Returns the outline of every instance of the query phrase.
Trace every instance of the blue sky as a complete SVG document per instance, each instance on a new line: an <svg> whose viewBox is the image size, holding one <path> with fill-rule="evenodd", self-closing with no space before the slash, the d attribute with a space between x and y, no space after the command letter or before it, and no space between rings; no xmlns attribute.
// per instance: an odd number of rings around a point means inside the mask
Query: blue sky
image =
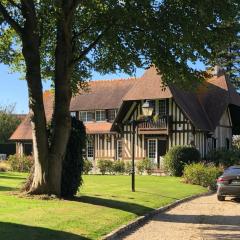
<svg viewBox="0 0 240 240"><path fill-rule="evenodd" d="M15 109L16 113L27 113L28 111L28 100L27 85L25 80L20 80L20 74L16 73L11 73L11 72L8 66L1 64L0 65L0 87L1 85L0 94L0 105L15 104L16 104L16 108ZM110 74L104 75L104 76L97 73L93 73L93 75L92 79L97 80L104 79L123 78L129 77L128 75L124 74ZM143 69L138 69L136 73L137 78L138 77L142 75L144 71ZM46 81L43 85L44 89L49 89L50 87L50 83Z"/></svg>

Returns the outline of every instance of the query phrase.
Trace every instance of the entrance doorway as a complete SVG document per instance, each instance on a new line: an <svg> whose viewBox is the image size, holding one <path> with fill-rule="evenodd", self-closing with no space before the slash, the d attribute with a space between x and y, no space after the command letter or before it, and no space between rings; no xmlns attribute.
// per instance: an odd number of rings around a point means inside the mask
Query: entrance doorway
<svg viewBox="0 0 240 240"><path fill-rule="evenodd" d="M148 149L147 153L147 157L151 160L156 164L158 168L162 168L163 166L163 157L166 153L167 147L167 140L163 140L156 138L150 138L152 139L148 139L147 144L147 149Z"/></svg>

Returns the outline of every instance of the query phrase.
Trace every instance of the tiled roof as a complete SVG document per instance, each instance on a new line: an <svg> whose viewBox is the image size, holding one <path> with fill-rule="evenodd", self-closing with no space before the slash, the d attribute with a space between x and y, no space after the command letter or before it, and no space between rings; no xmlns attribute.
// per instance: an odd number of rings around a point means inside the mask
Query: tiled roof
<svg viewBox="0 0 240 240"><path fill-rule="evenodd" d="M152 67L146 71L143 75L134 85L127 93L123 98L124 101L134 100L149 99L170 98L172 97L172 94L168 87L164 87L161 77L157 72L156 68Z"/></svg>
<svg viewBox="0 0 240 240"><path fill-rule="evenodd" d="M31 124L30 113L29 113L17 128L10 138L10 140L15 141L21 140L24 141L28 141L32 140L32 131ZM43 97L44 104L46 116L47 121L50 121L52 115L53 109L53 95L51 91L45 91Z"/></svg>
<svg viewBox="0 0 240 240"><path fill-rule="evenodd" d="M90 81L89 86L89 92L83 92L72 98L71 104L70 111L89 110L104 109L115 109L120 107L122 103L122 98L129 90L134 84L138 80L134 78L125 79L109 80Z"/></svg>
<svg viewBox="0 0 240 240"><path fill-rule="evenodd" d="M220 76L215 76L210 79L206 80L202 86L197 91L193 92L183 90L171 85L164 88L161 77L155 68L151 66L145 73L135 84L124 97L124 102L123 106L118 113L115 123L121 122L126 112L126 107L124 107L126 102L133 100L156 99L169 98L173 97L177 104L197 129L208 131L214 130L219 122L221 117L228 105L232 104L240 107L240 97L231 83L224 75Z"/></svg>
<svg viewBox="0 0 240 240"><path fill-rule="evenodd" d="M89 86L90 91L79 94L72 99L70 109L71 111L105 109L110 109L121 108L116 118L117 122L121 121L120 114L124 115L129 108L129 103L134 100L149 99L174 98L178 105L197 129L208 131L214 130L220 120L223 113L226 109L228 105L232 104L240 107L240 97L228 79L224 75L217 77L216 76L206 81L195 93L182 90L174 86L167 87L163 88L161 77L157 72L155 68L152 67L146 71L142 77L137 79L135 78L115 80L97 81L90 82ZM31 130L30 115L28 114L10 138L10 140L32 140ZM112 124L107 122L96 122L94 123L86 123L86 129L88 134L101 133L109 133L111 130ZM53 94L49 91L44 92L44 102L47 121L51 120L53 105Z"/></svg>
<svg viewBox="0 0 240 240"><path fill-rule="evenodd" d="M85 124L87 134L97 134L110 133L111 127L112 127L112 123L106 122L94 122L92 123L85 123L84 126Z"/></svg>

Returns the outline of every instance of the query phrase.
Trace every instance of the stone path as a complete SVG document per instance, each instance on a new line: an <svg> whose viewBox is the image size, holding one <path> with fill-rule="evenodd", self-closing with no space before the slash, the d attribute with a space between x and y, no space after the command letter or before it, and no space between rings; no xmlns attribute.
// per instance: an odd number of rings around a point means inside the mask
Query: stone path
<svg viewBox="0 0 240 240"><path fill-rule="evenodd" d="M222 202L217 201L215 194L210 196L204 196L182 204L164 213L158 215L154 217L142 227L133 232L129 233L129 235L122 239L129 240L193 240L216 239L226 239L224 240L240 239L240 204L237 199L227 198L226 201Z"/></svg>

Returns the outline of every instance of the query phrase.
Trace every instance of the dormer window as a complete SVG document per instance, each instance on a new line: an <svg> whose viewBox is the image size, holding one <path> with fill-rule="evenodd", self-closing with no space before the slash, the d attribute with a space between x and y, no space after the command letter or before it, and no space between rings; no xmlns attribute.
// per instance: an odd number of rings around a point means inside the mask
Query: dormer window
<svg viewBox="0 0 240 240"><path fill-rule="evenodd" d="M114 121L116 117L117 111L116 109L111 109L109 110L108 111L108 119L111 123L112 122Z"/></svg>
<svg viewBox="0 0 240 240"><path fill-rule="evenodd" d="M88 111L81 111L80 114L80 120L84 122L92 122L94 119L94 112Z"/></svg>
<svg viewBox="0 0 240 240"><path fill-rule="evenodd" d="M106 121L106 111L104 110L97 110L96 113L96 121Z"/></svg>

